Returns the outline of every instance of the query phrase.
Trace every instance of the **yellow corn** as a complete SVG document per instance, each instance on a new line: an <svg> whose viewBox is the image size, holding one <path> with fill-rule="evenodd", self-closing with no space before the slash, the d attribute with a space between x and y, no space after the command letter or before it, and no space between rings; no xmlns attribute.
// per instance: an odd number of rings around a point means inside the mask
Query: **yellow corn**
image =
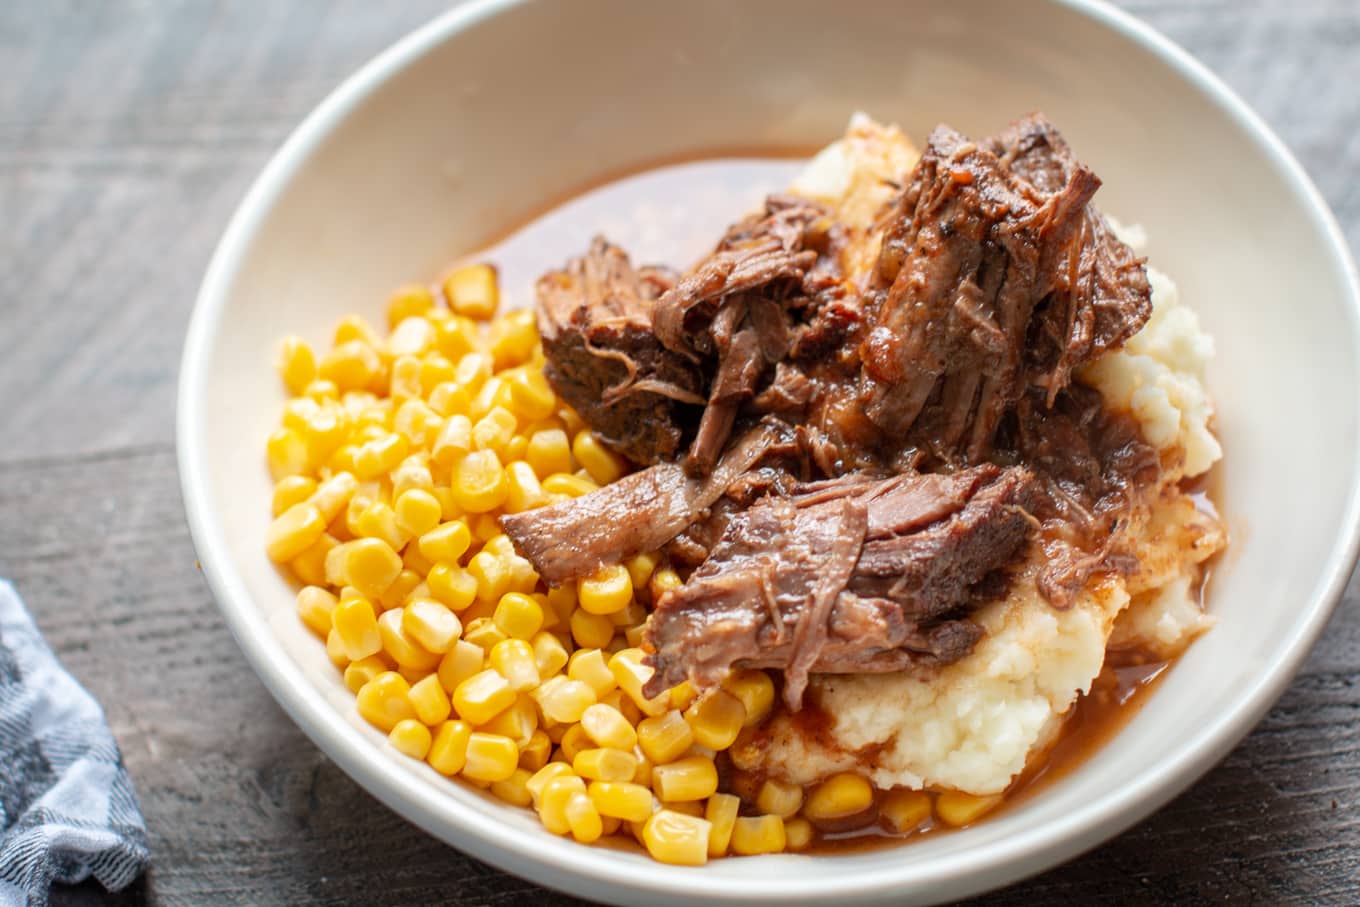
<svg viewBox="0 0 1360 907"><path fill-rule="evenodd" d="M531 771L537 771L547 764L552 748L552 742L546 732L540 729L535 729L527 742L520 747L520 766Z"/></svg>
<svg viewBox="0 0 1360 907"><path fill-rule="evenodd" d="M517 427L517 421L513 413L501 406L494 406L472 426L472 439L476 449L493 451L502 456Z"/></svg>
<svg viewBox="0 0 1360 907"><path fill-rule="evenodd" d="M346 655L352 661L357 661L382 651L383 641L372 604L365 598L350 598L339 601L332 611L332 624Z"/></svg>
<svg viewBox="0 0 1360 907"><path fill-rule="evenodd" d="M660 561L660 555L655 552L645 552L626 559L624 564L629 574L633 590L646 590L650 579Z"/></svg>
<svg viewBox="0 0 1360 907"><path fill-rule="evenodd" d="M740 700L723 690L719 689L713 691L692 705L684 714L692 729L695 739L699 744L715 751L727 749L735 741L745 722L745 710Z"/></svg>
<svg viewBox="0 0 1360 907"><path fill-rule="evenodd" d="M718 783L717 770L711 758L696 755L687 757L662 765L655 765L652 771L652 786L661 800L669 802L699 800L707 798L716 792Z"/></svg>
<svg viewBox="0 0 1360 907"><path fill-rule="evenodd" d="M630 781L636 773L637 761L630 751L601 747L581 750L573 758L572 763L574 771L583 778L600 781L613 781L617 782Z"/></svg>
<svg viewBox="0 0 1360 907"><path fill-rule="evenodd" d="M297 593L296 605L299 616L306 626L319 636L326 637L332 628L332 613L337 603L336 596L327 590L316 586L306 586Z"/></svg>
<svg viewBox="0 0 1360 907"><path fill-rule="evenodd" d="M602 816L637 822L645 821L652 814L653 794L647 787L627 781L607 781L595 780L588 785L588 793L597 810Z"/></svg>
<svg viewBox="0 0 1360 907"><path fill-rule="evenodd" d="M401 629L403 634L426 651L440 655L446 653L458 638L462 628L458 617L442 603L427 599L417 599L409 602L402 610Z"/></svg>
<svg viewBox="0 0 1360 907"><path fill-rule="evenodd" d="M577 594L580 607L591 614L600 615L608 615L624 610L632 601L633 589L628 570L621 564L603 567L591 576L579 581Z"/></svg>
<svg viewBox="0 0 1360 907"><path fill-rule="evenodd" d="M616 709L636 728L643 719L643 715L631 698L616 686L600 698L601 702Z"/></svg>
<svg viewBox="0 0 1360 907"><path fill-rule="evenodd" d="M426 354L421 360L420 377L421 390L431 408L435 409L431 397L436 387L452 382L455 376L454 364L437 350ZM441 417L449 414L441 410L436 410ZM435 343L438 344L438 330L435 329Z"/></svg>
<svg viewBox="0 0 1360 907"><path fill-rule="evenodd" d="M456 612L461 612L470 606L477 596L477 579L468 571L448 563L439 563L429 568L426 581L432 595L446 606Z"/></svg>
<svg viewBox="0 0 1360 907"><path fill-rule="evenodd" d="M633 778L633 783L649 787L652 786L654 766L639 746L634 745L633 754L638 761L638 766Z"/></svg>
<svg viewBox="0 0 1360 907"><path fill-rule="evenodd" d="M293 559L319 540L326 530L326 523L317 507L308 501L294 505L275 519L266 530L265 537L266 554L275 562L285 562Z"/></svg>
<svg viewBox="0 0 1360 907"><path fill-rule="evenodd" d="M617 687L617 682L602 651L596 648L581 649L572 654L567 668L568 676L590 685L598 697L602 697Z"/></svg>
<svg viewBox="0 0 1360 907"><path fill-rule="evenodd" d="M355 473L359 479L372 479L390 471L405 459L409 451L409 443L401 434L388 433L360 445L354 456Z"/></svg>
<svg viewBox="0 0 1360 907"><path fill-rule="evenodd" d="M291 335L282 341L278 364L279 373L287 389L294 394L302 394L310 383L317 377L317 364L314 352L308 344L300 338Z"/></svg>
<svg viewBox="0 0 1360 907"><path fill-rule="evenodd" d="M369 598L379 598L398 576L403 567L403 562L389 544L377 538L361 538L340 545L330 551L327 556L326 570L328 577L333 575L341 581L332 584L353 586Z"/></svg>
<svg viewBox="0 0 1360 907"><path fill-rule="evenodd" d="M533 773L526 783L526 788L536 805L541 802L542 795L547 784L555 778L574 775L570 766L562 762L549 762Z"/></svg>
<svg viewBox="0 0 1360 907"><path fill-rule="evenodd" d="M472 434L472 423L466 415L455 413L447 418L437 435L431 453L433 461L442 468L450 468L474 449Z"/></svg>
<svg viewBox="0 0 1360 907"><path fill-rule="evenodd" d="M507 639L507 635L490 617L476 617L469 621L463 635L464 639L480 647L488 653L499 643ZM469 617L473 612L469 610Z"/></svg>
<svg viewBox="0 0 1360 907"><path fill-rule="evenodd" d="M435 333L433 325L425 318L412 316L404 319L392 330L387 342L388 351L394 356L403 358L420 356L429 351L435 343ZM415 391L419 392L418 382Z"/></svg>
<svg viewBox="0 0 1360 907"><path fill-rule="evenodd" d="M333 523L347 505L358 489L358 479L350 472L339 472L320 484L308 501L316 507L327 524Z"/></svg>
<svg viewBox="0 0 1360 907"><path fill-rule="evenodd" d="M779 816L780 818L787 819L797 814L803 802L803 789L798 785L776 779L768 779L762 784L756 799L756 805L762 812Z"/></svg>
<svg viewBox="0 0 1360 907"><path fill-rule="evenodd" d="M569 656L565 647L561 641L551 633L545 631L541 631L534 636L531 644L533 649L536 664L540 679L546 679L558 674L567 663Z"/></svg>
<svg viewBox="0 0 1360 907"><path fill-rule="evenodd" d="M429 393L427 404L437 414L448 419L456 415L462 414L462 425L466 426L467 434L463 435L460 428L455 435L450 436L453 441L460 437L466 437L470 445L470 424L465 414L470 402L470 394L454 380L444 380L433 388ZM445 422L436 434L436 439L432 454L438 450L439 440L444 437L444 431L448 428ZM447 449L444 457L435 458L444 465L452 461L447 459ZM471 447L465 445L456 455L464 453ZM451 377L455 371L451 365L448 371Z"/></svg>
<svg viewBox="0 0 1360 907"><path fill-rule="evenodd" d="M472 728L465 722L458 720L445 720L437 727L427 758L428 763L437 771L446 775L454 775L461 771L465 763Z"/></svg>
<svg viewBox="0 0 1360 907"><path fill-rule="evenodd" d="M395 551L403 547L407 539L406 534L398 526L396 514L392 507L382 501L376 501L365 508L356 521L354 528L357 535L367 538L375 538L383 541Z"/></svg>
<svg viewBox="0 0 1360 907"><path fill-rule="evenodd" d="M409 602L423 597L428 598L428 589L424 584L423 578L419 573L403 567L396 578L381 595L377 603L385 610L401 607Z"/></svg>
<svg viewBox="0 0 1360 907"><path fill-rule="evenodd" d="M745 710L744 726L748 727L756 725L765 719L772 709L775 692L772 680L764 671L753 669L735 671L724 680L722 687L741 702Z"/></svg>
<svg viewBox="0 0 1360 907"><path fill-rule="evenodd" d="M394 401L403 402L420 399L420 360L413 355L399 355L392 364L389 382L389 394Z"/></svg>
<svg viewBox="0 0 1360 907"><path fill-rule="evenodd" d="M540 676L533 649L528 643L521 639L509 638L496 643L489 652L490 666L506 679L512 689L519 691L531 690L540 684Z"/></svg>
<svg viewBox="0 0 1360 907"><path fill-rule="evenodd" d="M494 450L475 450L466 454L455 464L451 484L456 502L464 510L470 513L484 513L501 505L508 492L508 484L499 458Z"/></svg>
<svg viewBox="0 0 1360 907"><path fill-rule="evenodd" d="M499 302L499 295L496 270L488 264L473 264L460 267L451 272L443 281L443 291L450 308L459 315L478 320L488 320L495 315Z"/></svg>
<svg viewBox="0 0 1360 907"><path fill-rule="evenodd" d="M483 668L486 653L478 646L465 640L457 640L441 659L437 672L438 679L446 692L452 693L465 680L480 672Z"/></svg>
<svg viewBox="0 0 1360 907"><path fill-rule="evenodd" d="M439 525L442 512L441 504L432 492L417 488L411 488L402 492L395 502L394 513L398 527L406 534L410 536L422 537Z"/></svg>
<svg viewBox="0 0 1360 907"><path fill-rule="evenodd" d="M343 644L333 627L326 637L326 649L328 657L334 665L342 669L347 667L349 660L344 651Z"/></svg>
<svg viewBox="0 0 1360 907"><path fill-rule="evenodd" d="M588 736L578 724L569 724L559 743L561 758L566 761L573 762L579 753L591 747L591 742ZM550 737L552 729L550 728Z"/></svg>
<svg viewBox="0 0 1360 907"><path fill-rule="evenodd" d="M561 723L579 722L587 707L596 702L596 696L592 688L585 684L559 675L545 681L531 693L545 718L551 721Z"/></svg>
<svg viewBox="0 0 1360 907"><path fill-rule="evenodd" d="M779 816L771 815L764 815L756 817L738 817L735 821L731 838L731 850L740 855L755 855L781 852L785 850L787 842L784 820Z"/></svg>
<svg viewBox="0 0 1360 907"><path fill-rule="evenodd" d="M299 580L311 585L324 585L327 581L325 570L325 561L331 549L339 545L340 541L328 533L323 533L318 540L289 562L289 566Z"/></svg>
<svg viewBox="0 0 1360 907"><path fill-rule="evenodd" d="M791 851L802 851L811 846L814 836L814 829L810 822L803 818L785 819L784 826L786 841L786 850Z"/></svg>
<svg viewBox="0 0 1360 907"><path fill-rule="evenodd" d="M512 705L502 711L478 729L485 732L499 734L511 739L519 746L528 745L538 726L538 714L533 700L525 694L519 694Z"/></svg>
<svg viewBox="0 0 1360 907"><path fill-rule="evenodd" d="M595 483L602 485L615 481L626 473L626 465L624 460L605 447L593 433L588 430L583 430L576 435L572 443L572 452L575 459L586 471Z"/></svg>
<svg viewBox="0 0 1360 907"><path fill-rule="evenodd" d="M440 352L451 361L457 361L460 357L473 350L478 344L478 329L476 324L467 318L455 315L435 322L436 334L436 344Z"/></svg>
<svg viewBox="0 0 1360 907"><path fill-rule="evenodd" d="M384 731L390 731L400 721L417 717L409 699L410 684L398 673L387 670L373 678L360 689L356 697L357 710L365 720Z"/></svg>
<svg viewBox="0 0 1360 907"><path fill-rule="evenodd" d="M505 559L485 550L479 552L470 559L466 569L476 582L476 597L480 602L497 602L510 588L513 579Z"/></svg>
<svg viewBox="0 0 1360 907"><path fill-rule="evenodd" d="M462 775L475 781L494 782L506 780L512 776L518 767L518 748L513 740L503 735L474 732L468 738L465 763L462 769Z"/></svg>
<svg viewBox="0 0 1360 907"><path fill-rule="evenodd" d="M644 714L653 717L663 714L669 710L669 697L665 692L650 700L643 694L642 689L654 672L652 668L642 664L643 652L636 648L627 648L616 653L610 658L609 666L619 686L635 703ZM575 622L573 617L573 631Z"/></svg>
<svg viewBox="0 0 1360 907"><path fill-rule="evenodd" d="M554 473L543 478L541 483L544 493L551 495L561 495L574 498L582 496L598 489L598 485L587 478L583 478L574 474L560 473Z"/></svg>
<svg viewBox="0 0 1360 907"><path fill-rule="evenodd" d="M657 812L647 819L642 832L643 843L651 856L659 862L678 865L702 865L707 862L710 824L707 820L685 815L666 808Z"/></svg>
<svg viewBox="0 0 1360 907"><path fill-rule="evenodd" d="M505 470L507 485L507 492L503 509L508 513L518 513L541 506L545 501L543 490L533 469L526 461L516 461L509 464Z"/></svg>
<svg viewBox="0 0 1360 907"><path fill-rule="evenodd" d="M535 369L525 369L514 376L509 383L511 396L519 415L528 422L550 417L555 410L557 401L541 370Z"/></svg>
<svg viewBox="0 0 1360 907"><path fill-rule="evenodd" d="M427 315L434 307L435 301L432 293L424 286L413 284L400 286L389 298L387 309L388 326L394 327L410 317Z"/></svg>
<svg viewBox="0 0 1360 907"><path fill-rule="evenodd" d="M350 663L344 670L343 681L351 693L357 694L364 685L378 675L390 669L388 662L378 655L373 655Z"/></svg>
<svg viewBox="0 0 1360 907"><path fill-rule="evenodd" d="M574 467L570 446L566 433L558 427L536 431L530 436L525 453L525 459L534 470L539 479L543 480L554 474L570 474Z"/></svg>
<svg viewBox="0 0 1360 907"><path fill-rule="evenodd" d="M333 381L316 379L309 383L304 389L303 393L308 397L319 402L323 400L339 400L339 390Z"/></svg>
<svg viewBox="0 0 1360 907"><path fill-rule="evenodd" d="M853 773L840 773L827 778L809 793L802 810L805 816L815 822L832 821L861 813L869 809L874 801L873 788L865 778Z"/></svg>
<svg viewBox="0 0 1360 907"><path fill-rule="evenodd" d="M879 818L889 830L898 834L905 834L914 830L931 817L933 810L931 798L926 792L901 788L896 788L884 794L879 805Z"/></svg>
<svg viewBox="0 0 1360 907"><path fill-rule="evenodd" d="M526 784L531 774L528 770L521 767L514 770L508 779L492 783L490 789L493 794L501 800L518 807L526 807L531 804L532 799L527 789ZM521 763L523 758L521 751Z"/></svg>
<svg viewBox="0 0 1360 907"><path fill-rule="evenodd" d="M669 691L669 704L672 709L683 711L689 708L693 703L698 695L693 685L688 681L683 681Z"/></svg>
<svg viewBox="0 0 1360 907"><path fill-rule="evenodd" d="M339 343L323 356L316 372L321 379L332 381L341 391L366 389L381 373L382 367L381 359L372 346L357 338Z"/></svg>
<svg viewBox="0 0 1360 907"><path fill-rule="evenodd" d="M431 748L432 736L429 728L418 720L404 719L396 723L389 733L389 742L400 752L415 759L424 760Z"/></svg>
<svg viewBox="0 0 1360 907"><path fill-rule="evenodd" d="M600 815L586 792L578 792L572 794L566 805L565 815L573 837L580 843L589 844L599 839L603 833L603 826Z"/></svg>
<svg viewBox="0 0 1360 907"><path fill-rule="evenodd" d="M710 833L708 845L708 853L710 857L718 857L727 855L735 822L738 816L740 805L740 798L727 793L716 793L708 799L705 809L705 818L710 822Z"/></svg>
<svg viewBox="0 0 1360 907"><path fill-rule="evenodd" d="M565 834L570 833L571 827L566 808L574 794L586 794L585 782L573 774L564 773L548 779L543 783L537 802L540 818L546 829L555 834Z"/></svg>
<svg viewBox="0 0 1360 907"><path fill-rule="evenodd" d="M271 507L272 515L277 517L293 506L308 500L317 488L317 481L309 476L299 475L292 475L279 480L276 484L271 499Z"/></svg>
<svg viewBox="0 0 1360 907"><path fill-rule="evenodd" d="M529 640L542 628L544 617L541 606L530 596L516 592L509 592L501 597L496 607L493 618L497 625L507 636L522 640Z"/></svg>
<svg viewBox="0 0 1360 907"><path fill-rule="evenodd" d="M356 314L350 314L341 318L337 324L333 337L333 344L338 345L351 341L357 340L376 350L382 347L382 338L378 333L363 317Z"/></svg>
<svg viewBox="0 0 1360 907"><path fill-rule="evenodd" d="M648 589L653 603L657 603L665 593L682 585L682 581L673 568L665 567L654 571L648 585Z"/></svg>
<svg viewBox="0 0 1360 907"><path fill-rule="evenodd" d="M580 720L581 725L593 742L602 747L631 752L637 743L637 734L635 729L616 708L595 702L585 710Z"/></svg>
<svg viewBox="0 0 1360 907"><path fill-rule="evenodd" d="M430 727L436 726L450 717L451 711L451 703L436 674L429 674L412 685L408 697L419 720Z"/></svg>
<svg viewBox="0 0 1360 907"><path fill-rule="evenodd" d="M454 691L452 700L459 717L474 725L484 724L501 711L514 703L516 698L515 692L501 675L493 670L483 670L461 682Z"/></svg>
<svg viewBox="0 0 1360 907"><path fill-rule="evenodd" d="M943 791L936 797L935 812L942 821L951 826L959 827L971 824L1000 803L1002 798L1000 795L986 796L977 796L955 791Z"/></svg>

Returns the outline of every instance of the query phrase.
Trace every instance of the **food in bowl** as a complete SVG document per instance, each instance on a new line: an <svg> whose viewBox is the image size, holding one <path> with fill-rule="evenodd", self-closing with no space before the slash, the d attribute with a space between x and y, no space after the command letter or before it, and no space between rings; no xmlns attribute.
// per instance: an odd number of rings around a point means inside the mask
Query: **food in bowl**
<svg viewBox="0 0 1360 907"><path fill-rule="evenodd" d="M1099 183L1041 114L978 142L940 126L919 154L899 131L857 115L845 136L817 155L789 189L728 230L713 252L685 273L638 265L605 238L537 282L537 308L499 315L496 272L486 264L459 265L434 287L409 286L390 301L388 337L349 316L319 361L303 341L286 341L281 374L294 395L267 450L277 485L266 550L303 582L298 613L326 642L362 714L404 753L537 812L548 829L586 843L631 832L656 859L677 863L796 849L869 827L901 837L978 820L1031 778L1062 739L1080 698L1119 664L1165 664L1212 624L1198 600L1207 561L1227 543L1223 526L1195 484L1221 456L1202 375L1213 346L1169 280L1137 257L1138 230L1119 228L1090 204Z"/></svg>

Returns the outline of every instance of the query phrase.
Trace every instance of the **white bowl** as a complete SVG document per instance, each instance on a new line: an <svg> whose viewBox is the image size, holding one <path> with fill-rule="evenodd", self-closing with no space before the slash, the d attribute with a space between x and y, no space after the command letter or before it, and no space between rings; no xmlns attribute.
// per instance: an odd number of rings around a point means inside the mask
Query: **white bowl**
<svg viewBox="0 0 1360 907"><path fill-rule="evenodd" d="M1175 795L1226 754L1276 699L1320 632L1352 567L1357 549L1357 286L1354 266L1325 203L1279 141L1221 82L1151 29L1107 6L1077 1L1026 4L1022 15L986 0L935 3L787 0L661 4L590 2L481 2L459 9L400 41L327 97L273 158L234 216L205 276L186 343L179 396L179 461L189 524L208 579L232 631L265 684L308 735L356 781L405 817L458 848L518 875L589 898L653 903L924 903L962 896L1042 870L1119 832ZM811 147L836 137L855 108L898 122L919 138L939 120L979 136L1032 109L1045 110L1104 181L1101 207L1147 227L1152 260L1174 277L1219 344L1211 379L1224 449L1223 495L1234 543L1215 576L1211 605L1220 625L1191 649L1119 737L1040 796L973 828L906 846L844 856L782 856L721 860L697 869L661 866L638 854L583 847L543 831L536 820L397 755L354 713L353 702L319 645L295 618L289 587L261 551L271 492L261 448L283 401L272 366L278 338L292 332L321 341L340 314L354 309L375 317L389 288L468 252L592 180L658 159L732 146Z"/></svg>

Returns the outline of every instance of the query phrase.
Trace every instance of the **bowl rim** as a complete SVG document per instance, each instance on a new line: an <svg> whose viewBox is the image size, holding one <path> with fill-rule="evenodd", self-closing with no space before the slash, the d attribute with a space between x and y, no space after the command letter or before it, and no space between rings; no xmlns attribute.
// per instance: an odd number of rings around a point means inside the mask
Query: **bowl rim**
<svg viewBox="0 0 1360 907"><path fill-rule="evenodd" d="M469 803L474 794L455 786L451 798L430 799L426 781L371 744L348 722L335 720L334 709L264 624L252 619L253 600L227 555L227 544L217 519L205 467L205 366L230 288L255 234L305 160L355 108L386 82L460 31L534 0L472 0L405 35L344 80L295 128L265 166L234 213L211 258L196 299L182 354L176 410L177 459L187 522L206 580L233 636L271 694L309 738L367 792L432 835L506 871L558 888L568 879L585 879L613 897L656 896L720 902L789 903L833 898L846 903L898 895L931 900L974 893L1032 875L1104 842L1154 811L1201 776L1245 736L1284 691L1333 613L1360 553L1360 401L1342 526L1317 585L1277 660L1239 694L1235 703L1155 766L1056 821L1010 839L917 866L858 867L853 879L832 873L779 872L732 876L633 860L546 833L526 835L509 824L489 823ZM1342 231L1323 197L1281 140L1221 79L1153 27L1102 0L1047 0L1137 43L1233 119L1267 160L1326 241L1330 262L1346 289L1352 354L1360 364L1360 279Z"/></svg>

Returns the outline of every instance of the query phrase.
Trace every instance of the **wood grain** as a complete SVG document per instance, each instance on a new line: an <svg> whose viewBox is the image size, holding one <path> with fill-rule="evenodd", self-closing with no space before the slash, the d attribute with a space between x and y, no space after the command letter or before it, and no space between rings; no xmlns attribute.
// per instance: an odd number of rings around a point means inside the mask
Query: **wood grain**
<svg viewBox="0 0 1360 907"><path fill-rule="evenodd" d="M0 5L0 217L0 410L7 430L0 451L0 573L15 580L50 641L74 673L102 700L140 792L155 854L153 871L123 896L108 896L92 883L56 892L54 904L578 903L490 869L416 830L365 794L301 735L251 674L199 577L182 517L173 454L173 399L179 350L194 291L214 242L249 181L291 127L338 81L391 41L446 8L446 2L270 2L21 0ZM1360 903L1360 588L1354 580L1331 627L1288 692L1248 740L1190 791L1140 826L1066 866L975 902L994 906L1101 902ZM1360 4L1349 1L1128 0L1124 5L1188 48L1242 93L1299 154L1356 245L1360 231Z"/></svg>

